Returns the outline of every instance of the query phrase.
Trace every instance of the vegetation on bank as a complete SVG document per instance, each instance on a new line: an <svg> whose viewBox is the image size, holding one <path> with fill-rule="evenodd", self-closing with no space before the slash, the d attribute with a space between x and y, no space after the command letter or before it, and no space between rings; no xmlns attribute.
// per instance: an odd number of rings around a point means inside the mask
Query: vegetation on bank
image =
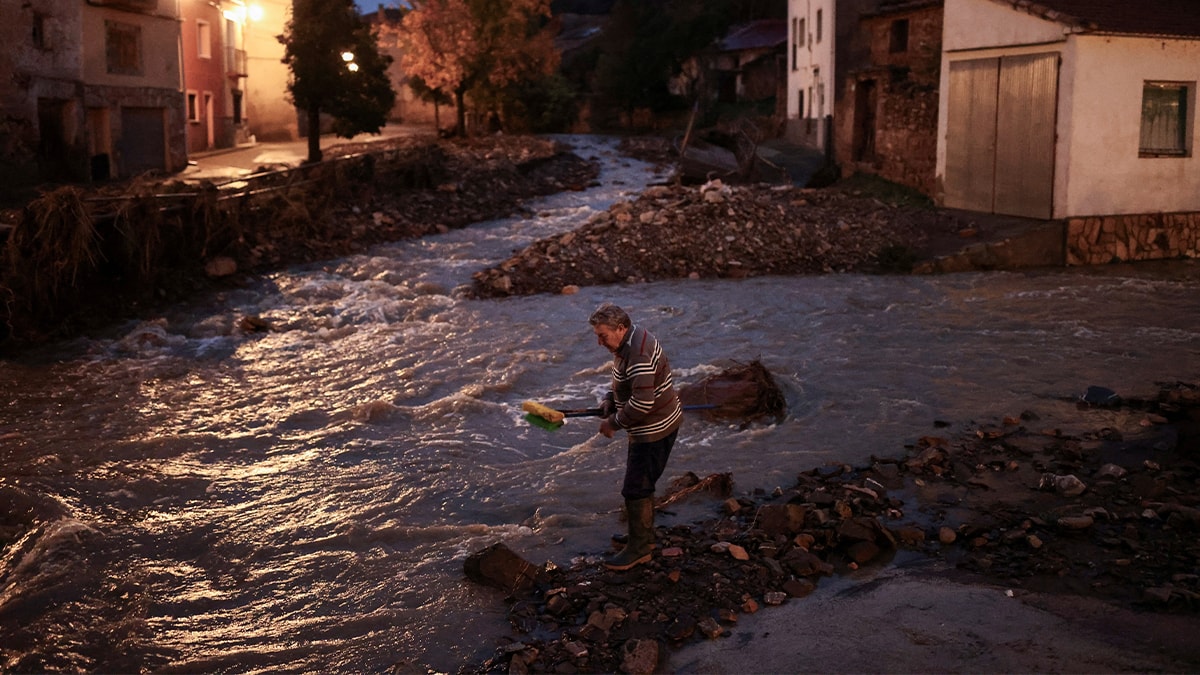
<svg viewBox="0 0 1200 675"><path fill-rule="evenodd" d="M47 191L21 209L5 214L4 223L11 226L0 248L0 346L12 350L87 332L162 304L176 302L212 285L237 283L237 274L351 253L372 244L442 231L514 212L524 198L584 186L595 174L595 168L547 140L499 136L459 141L409 138L344 149L336 158L283 171L264 172L227 184L137 181L90 191L72 185Z"/></svg>

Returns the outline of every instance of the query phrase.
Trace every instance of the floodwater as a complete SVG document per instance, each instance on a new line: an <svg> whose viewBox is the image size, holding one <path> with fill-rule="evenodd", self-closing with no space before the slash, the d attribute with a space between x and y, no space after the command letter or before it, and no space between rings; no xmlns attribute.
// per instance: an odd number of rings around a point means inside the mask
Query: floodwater
<svg viewBox="0 0 1200 675"><path fill-rule="evenodd" d="M599 187L540 199L526 215L272 274L250 287L207 297L108 335L72 341L0 365L0 505L20 527L1 533L10 543L0 559L0 669L196 672L379 672L396 666L452 672L491 654L496 638L510 633L502 593L464 580L465 556L500 540L532 562L564 564L604 554L616 522L625 439L596 435L596 421L578 419L551 433L522 421L522 400L579 408L594 404L606 388L608 354L595 342L586 317L602 301L615 301L660 337L684 385L733 362L762 361L786 392L790 412L785 422L742 429L688 418L666 474L732 472L737 493L791 486L798 472L830 462L860 464L874 456L895 456L943 420L951 433L1032 409L1051 427L1091 384L1128 396L1151 395L1160 381L1200 381L1200 268L1184 262L1074 270L917 276L838 275L664 282L582 289L578 294L487 300L463 299L471 275L536 239L567 230L660 177L647 165L619 158L610 139L570 137L578 153L604 163ZM279 330L246 335L236 327L243 316L261 316Z"/></svg>

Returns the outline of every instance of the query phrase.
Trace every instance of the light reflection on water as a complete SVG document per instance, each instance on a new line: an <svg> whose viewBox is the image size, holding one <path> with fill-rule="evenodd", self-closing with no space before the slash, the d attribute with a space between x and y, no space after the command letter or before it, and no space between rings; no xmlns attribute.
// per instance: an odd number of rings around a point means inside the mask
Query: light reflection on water
<svg viewBox="0 0 1200 675"><path fill-rule="evenodd" d="M667 474L733 472L737 491L790 485L797 472L827 462L863 463L873 455L896 455L941 419L959 429L1034 408L1049 427L1076 410L1068 399L1096 383L1129 395L1148 395L1157 380L1200 380L1200 271L1185 263L1103 269L910 277L831 276L673 282L586 289L577 294L468 302L454 293L477 270L533 239L572 227L652 176L645 165L618 159L604 144L579 151L607 162L602 188L547 198L534 217L510 219L272 275L260 284L180 308L160 323L127 328L119 338L64 346L45 364L0 364L3 487L52 497L97 534L85 539L44 539L44 559L77 576L0 560L0 622L12 619L18 599L44 585L86 599L74 607L20 611L45 637L24 653L90 652L64 635L65 620L144 621L149 630L130 641L134 662L155 670L355 672L418 662L448 672L490 651L493 637L508 633L502 594L463 581L462 560L500 539L535 563L598 555L615 527L624 440L599 437L586 419L550 433L524 424L518 404L527 399L581 408L604 391L606 354L595 343L585 317L603 299L620 303L661 336L681 382L693 381L729 361L762 360L789 397L788 420L745 430L688 419ZM102 578L125 580L142 604L105 599ZM262 316L280 331L242 336L234 328L242 315Z"/></svg>

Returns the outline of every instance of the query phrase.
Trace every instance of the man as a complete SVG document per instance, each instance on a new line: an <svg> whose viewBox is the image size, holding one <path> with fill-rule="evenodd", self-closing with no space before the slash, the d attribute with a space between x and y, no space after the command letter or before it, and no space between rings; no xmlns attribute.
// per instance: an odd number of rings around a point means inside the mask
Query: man
<svg viewBox="0 0 1200 675"><path fill-rule="evenodd" d="M602 406L603 418L598 431L611 439L617 430L626 430L628 437L627 462L621 493L625 500L628 519L628 540L624 549L604 562L609 569L626 570L650 560L655 541L653 496L656 483L663 472L682 422L682 407L675 390L669 361L655 337L645 329L632 324L629 315L618 306L605 302L588 318L598 342L613 354L612 385Z"/></svg>

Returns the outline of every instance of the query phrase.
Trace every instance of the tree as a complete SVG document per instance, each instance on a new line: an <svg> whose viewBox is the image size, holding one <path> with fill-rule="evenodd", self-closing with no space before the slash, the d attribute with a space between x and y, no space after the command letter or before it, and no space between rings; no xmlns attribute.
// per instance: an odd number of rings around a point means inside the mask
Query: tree
<svg viewBox="0 0 1200 675"><path fill-rule="evenodd" d="M596 75L596 92L609 107L623 111L628 120L635 109L644 108L660 111L682 103L672 97L667 88L668 80L679 73L685 61L712 44L729 27L731 12L729 0L707 0L701 3L690 0L617 0L613 8L610 23L604 34Z"/></svg>
<svg viewBox="0 0 1200 675"><path fill-rule="evenodd" d="M294 0L292 16L279 40L285 47L283 62L290 66L291 77L287 87L292 103L305 112L308 129L308 162L320 161L322 155L319 143L321 114L326 113L333 117L333 130L338 136L348 138L360 133L377 133L384 124L395 101L395 95L387 71L392 59L379 51L374 34L357 12L352 0Z"/></svg>
<svg viewBox="0 0 1200 675"><path fill-rule="evenodd" d="M559 54L553 44L554 29L551 20L549 0L422 0L412 2L413 9L402 19L402 40L404 44L401 62L406 73L421 80L433 91L452 96L456 106L458 134L466 134L465 100L469 91L477 103L497 102L503 89L513 84L554 73L559 61Z"/></svg>

